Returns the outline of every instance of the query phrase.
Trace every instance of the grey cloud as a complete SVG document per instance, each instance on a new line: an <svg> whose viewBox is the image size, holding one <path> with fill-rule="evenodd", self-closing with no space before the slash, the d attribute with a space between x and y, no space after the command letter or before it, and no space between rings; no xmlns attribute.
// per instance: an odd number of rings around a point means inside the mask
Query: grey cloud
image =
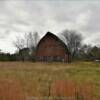
<svg viewBox="0 0 100 100"><path fill-rule="evenodd" d="M84 28L83 26L83 30L85 30L92 33L98 33L96 32L100 31L100 15L99 10L100 12L100 5L99 7L100 3L99 1L98 4L93 4L88 8L91 12L91 15L89 21L88 19L88 23Z"/></svg>
<svg viewBox="0 0 100 100"><path fill-rule="evenodd" d="M99 12L100 8L100 3L98 0L94 1L88 0L65 0L19 0L1 0L0 3L0 37L3 38L11 40L10 39L12 35L13 37L18 33L22 34L26 32L34 31L35 30L39 31L41 36L47 31L49 30L55 33L59 33L66 28L75 29L79 31L84 35L85 39L84 41L88 42L89 43L94 43L98 44L100 41L97 37L100 36L100 19L99 21L100 16ZM6 43L7 42L3 43L6 44ZM89 14L88 12L89 10Z"/></svg>

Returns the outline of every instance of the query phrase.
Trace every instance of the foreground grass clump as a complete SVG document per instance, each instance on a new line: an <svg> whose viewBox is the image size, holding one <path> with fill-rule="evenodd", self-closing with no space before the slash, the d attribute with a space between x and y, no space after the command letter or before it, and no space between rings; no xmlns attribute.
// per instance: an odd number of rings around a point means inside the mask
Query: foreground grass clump
<svg viewBox="0 0 100 100"><path fill-rule="evenodd" d="M21 92L19 93L25 98L29 98L35 96L41 97L42 96L49 96L50 94L50 88L49 88L51 84L57 80L67 80L69 79L74 81L78 84L80 85L84 82L91 82L89 83L93 84L94 90L93 94L97 99L98 100L100 99L100 65L99 63L89 62L78 62L69 64L65 63L36 63L24 62L26 63L20 62L0 62L0 80L6 80L10 80L15 82L16 80L16 85L12 86L12 88L18 87L20 90ZM8 86L14 83L9 83L9 81L8 82ZM5 86L7 87L7 81L6 84ZM3 85L1 84L0 87L2 87ZM19 90L15 90L18 91L20 91ZM15 94L18 95L20 95L19 94Z"/></svg>

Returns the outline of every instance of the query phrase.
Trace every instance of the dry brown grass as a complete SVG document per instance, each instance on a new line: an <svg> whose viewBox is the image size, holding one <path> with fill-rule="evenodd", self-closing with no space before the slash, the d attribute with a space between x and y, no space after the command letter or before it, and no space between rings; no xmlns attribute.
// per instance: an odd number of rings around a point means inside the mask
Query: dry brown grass
<svg viewBox="0 0 100 100"><path fill-rule="evenodd" d="M20 85L19 81L18 81L14 79L13 80L7 79L0 79L0 100L24 100L24 96L21 85Z"/></svg>
<svg viewBox="0 0 100 100"><path fill-rule="evenodd" d="M1 96L0 100L27 100L27 98L38 97L46 96L48 97L53 95L54 96L71 96L75 95L76 97L81 99L84 98L87 100L92 100L92 96L94 96L99 99L96 100L100 100L100 64L96 63L86 62L79 62L70 64L62 63L36 63L24 62L26 63L20 62L0 62L0 96ZM87 81L88 79L89 83L84 83L84 81ZM17 95L18 99L13 97L16 97ZM94 88L93 93L92 90ZM91 82L93 85L90 84ZM93 88L92 87L92 86L95 86ZM78 93L75 92L79 91L78 92ZM8 91L3 91L6 90Z"/></svg>
<svg viewBox="0 0 100 100"><path fill-rule="evenodd" d="M75 82L68 80L59 80L55 81L53 84L52 82L51 89L51 95L56 96L69 96L70 97L75 96L75 91L76 89Z"/></svg>
<svg viewBox="0 0 100 100"><path fill-rule="evenodd" d="M95 100L95 97L93 95L93 91L94 93L93 88L93 84L92 84L89 82L85 82L79 85L77 85L76 92L76 96L77 100Z"/></svg>
<svg viewBox="0 0 100 100"><path fill-rule="evenodd" d="M59 80L58 82L58 80L54 82L51 86L51 96L56 97L65 97L66 99L64 100L70 100L67 98L70 98L72 100L94 100L93 93L93 85L91 84L92 83L86 82L80 85L76 84L76 82L71 80Z"/></svg>

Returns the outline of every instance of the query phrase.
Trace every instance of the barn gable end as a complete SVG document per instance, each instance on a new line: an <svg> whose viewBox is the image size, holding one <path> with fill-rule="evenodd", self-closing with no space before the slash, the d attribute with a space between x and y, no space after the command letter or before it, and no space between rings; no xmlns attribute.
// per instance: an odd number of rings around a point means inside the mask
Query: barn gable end
<svg viewBox="0 0 100 100"><path fill-rule="evenodd" d="M67 49L65 48L67 48L65 44L55 35L50 32L47 32L47 33L39 42L37 46L36 53L37 61L48 61L46 62L52 61L67 62L69 61L69 53Z"/></svg>

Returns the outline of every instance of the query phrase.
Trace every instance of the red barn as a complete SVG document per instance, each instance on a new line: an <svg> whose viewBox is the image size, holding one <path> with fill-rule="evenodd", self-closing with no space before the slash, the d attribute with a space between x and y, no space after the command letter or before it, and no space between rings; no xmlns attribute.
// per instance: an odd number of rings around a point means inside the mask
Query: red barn
<svg viewBox="0 0 100 100"><path fill-rule="evenodd" d="M51 61L49 62L54 61L65 62L69 62L69 53L67 47L63 41L61 40L55 35L50 32L47 32L47 33L39 42L36 49L36 55L37 61L44 61L48 62Z"/></svg>

